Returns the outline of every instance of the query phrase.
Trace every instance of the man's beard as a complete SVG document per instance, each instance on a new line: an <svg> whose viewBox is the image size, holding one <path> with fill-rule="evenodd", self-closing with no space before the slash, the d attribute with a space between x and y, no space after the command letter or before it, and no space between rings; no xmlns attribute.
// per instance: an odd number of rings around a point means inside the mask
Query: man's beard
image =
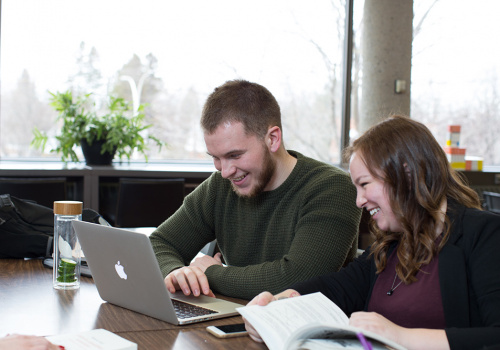
<svg viewBox="0 0 500 350"><path fill-rule="evenodd" d="M264 158L262 164L262 172L258 175L260 176L256 179L256 183L253 188L249 193L245 194L240 193L239 189L232 183L232 187L234 192L239 196L243 198L250 198L255 197L264 191L265 187L267 186L275 172L276 168L276 162L272 158L269 152L266 147L264 154Z"/></svg>

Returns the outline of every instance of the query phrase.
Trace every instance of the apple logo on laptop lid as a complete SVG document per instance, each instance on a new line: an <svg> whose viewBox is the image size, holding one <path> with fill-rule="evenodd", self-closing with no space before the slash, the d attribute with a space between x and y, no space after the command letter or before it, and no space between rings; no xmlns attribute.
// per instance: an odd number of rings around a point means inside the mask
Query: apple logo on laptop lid
<svg viewBox="0 0 500 350"><path fill-rule="evenodd" d="M119 277L126 280L127 279L127 275L124 270L124 266L121 265L119 260L116 265L115 263L115 268L117 273Z"/></svg>

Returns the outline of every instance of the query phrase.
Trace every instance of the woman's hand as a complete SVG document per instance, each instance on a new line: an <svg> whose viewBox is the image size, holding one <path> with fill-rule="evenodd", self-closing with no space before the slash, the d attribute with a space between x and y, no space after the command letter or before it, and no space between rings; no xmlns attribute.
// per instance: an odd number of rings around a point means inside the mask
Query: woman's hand
<svg viewBox="0 0 500 350"><path fill-rule="evenodd" d="M440 349L449 350L450 346L445 331L437 329L409 328L400 327L379 314L374 312L356 312L351 315L349 325L376 333L409 349Z"/></svg>
<svg viewBox="0 0 500 350"><path fill-rule="evenodd" d="M300 294L294 290L290 289L273 296L270 292L263 292L258 295L251 300L246 306L257 305L264 306L269 304L271 302L279 299L300 296ZM244 317L243 319L245 323L245 327L249 335L254 341L262 343L263 341L259 334Z"/></svg>
<svg viewBox="0 0 500 350"><path fill-rule="evenodd" d="M349 324L352 326L373 332L398 343L401 337L404 332L404 328L395 324L379 314L374 312L354 312L350 318Z"/></svg>
<svg viewBox="0 0 500 350"><path fill-rule="evenodd" d="M20 350L57 350L64 349L64 347L52 344L48 340L43 337L36 336L24 335L12 334L14 335L8 335L0 339L0 350L9 350L13 349Z"/></svg>

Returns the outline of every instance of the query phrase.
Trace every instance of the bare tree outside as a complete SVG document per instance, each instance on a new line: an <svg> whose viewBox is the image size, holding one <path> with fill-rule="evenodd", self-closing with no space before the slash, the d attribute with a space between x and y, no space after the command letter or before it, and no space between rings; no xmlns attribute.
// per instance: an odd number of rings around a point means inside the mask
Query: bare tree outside
<svg viewBox="0 0 500 350"><path fill-rule="evenodd" d="M103 88L105 88L105 83L101 72L99 68L99 63L100 59L96 48L92 47L88 51L86 43L82 41L79 46L79 49L76 55L75 66L75 72L69 75L67 82L67 85L71 87L74 93L79 95L92 92L95 94L104 94Z"/></svg>
<svg viewBox="0 0 500 350"><path fill-rule="evenodd" d="M500 7L498 1L480 0L473 5L467 1L445 0L415 1L415 24L413 45L414 49L412 80L412 117L428 125L431 130L441 144L445 145L448 125L461 125L460 147L466 148L466 157L482 157L485 165L500 165L500 98L499 94L500 82L498 78L500 73L500 52L490 39L500 31L500 26L495 16Z"/></svg>
<svg viewBox="0 0 500 350"><path fill-rule="evenodd" d="M35 124L46 130L53 126L54 122L55 114L45 102L38 98L35 88L35 84L27 71L23 71L14 90L7 94L2 96L2 113L8 114L11 117L2 120L1 154L15 154L26 157L35 156L42 156L39 151L28 147L32 139L32 135L30 131L30 126Z"/></svg>
<svg viewBox="0 0 500 350"><path fill-rule="evenodd" d="M49 92L71 90L76 94L93 93L99 108L110 94L125 98L133 105L146 104L146 120L154 126L148 130L168 145L159 152L151 149L150 161L164 159L199 159L208 161L199 122L203 102L213 88L231 79L245 79L265 85L276 97L282 109L286 147L322 160L337 163L339 159L341 73L344 30L344 0L322 0L312 3L295 0L270 2L259 0L251 4L222 0L214 5L201 0L190 3L144 0L138 8L136 2L127 0L91 1L78 8L79 16L64 16L64 10L74 14L71 3L51 4L55 0L46 0L43 4L35 0L24 0L22 6L16 0L3 0L2 5L2 44L0 134L0 154L1 158L44 157L58 159L56 154L41 154L29 146L32 137L31 130L35 127L53 136L59 131L54 122L56 115L49 105ZM15 87L14 79L20 80Z"/></svg>
<svg viewBox="0 0 500 350"><path fill-rule="evenodd" d="M296 24L299 29L299 35L307 41L322 61L327 79L325 83L323 92L309 95L294 96L284 108L285 122L290 133L287 137L308 148L311 156L324 161L338 163L340 159L340 133L342 120L341 116L342 80L342 65L345 19L345 0L328 0L328 9L331 21L327 30L329 42L325 42L321 37L316 37L296 19ZM304 132L311 129L313 132Z"/></svg>

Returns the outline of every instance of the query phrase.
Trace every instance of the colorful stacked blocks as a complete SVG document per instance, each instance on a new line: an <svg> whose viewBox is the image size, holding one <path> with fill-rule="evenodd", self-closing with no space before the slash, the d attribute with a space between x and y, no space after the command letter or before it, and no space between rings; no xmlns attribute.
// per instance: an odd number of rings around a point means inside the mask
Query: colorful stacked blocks
<svg viewBox="0 0 500 350"><path fill-rule="evenodd" d="M476 171L482 171L483 169L483 158L479 157L467 156L465 158L466 165L465 166L465 170Z"/></svg>
<svg viewBox="0 0 500 350"><path fill-rule="evenodd" d="M459 147L460 139L461 126L459 125L449 125L448 128L446 144L446 147L449 147L454 148Z"/></svg>
<svg viewBox="0 0 500 350"><path fill-rule="evenodd" d="M459 170L465 170L466 166L465 156L466 150L465 148L453 147L444 147L445 152L447 156L448 160L453 168Z"/></svg>
<svg viewBox="0 0 500 350"><path fill-rule="evenodd" d="M482 171L483 167L483 159L479 157L466 157L466 148L460 148L460 139L461 125L449 125L447 134L446 145L444 149L452 168L459 170L463 170Z"/></svg>

